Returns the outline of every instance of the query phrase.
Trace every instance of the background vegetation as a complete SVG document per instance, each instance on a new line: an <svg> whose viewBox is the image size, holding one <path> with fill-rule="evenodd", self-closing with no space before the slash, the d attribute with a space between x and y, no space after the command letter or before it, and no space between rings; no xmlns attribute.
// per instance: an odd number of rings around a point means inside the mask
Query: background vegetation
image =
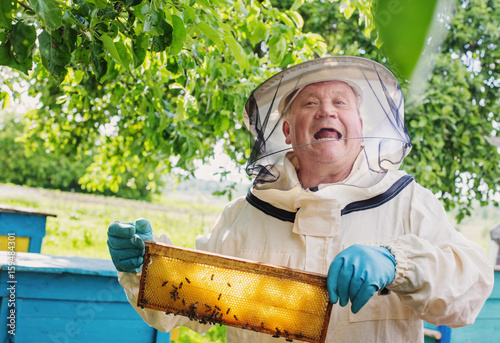
<svg viewBox="0 0 500 343"><path fill-rule="evenodd" d="M139 173L135 175L126 172L121 179L118 189L114 192L104 186L92 191L81 187L79 180L84 176L86 168L92 163L92 152L85 154L54 152L43 148L43 141L40 136L30 138L30 145L39 144L40 148L34 150L29 149L23 138L24 132L24 125L20 116L6 111L0 117L0 148L0 182L67 191L72 191L108 195L112 195L123 198L151 200L154 193L149 189L148 185L152 180L159 188L165 185L160 175L154 174L151 179L146 175Z"/></svg>
<svg viewBox="0 0 500 343"><path fill-rule="evenodd" d="M156 191L163 175L193 176L196 161L208 162L218 142L239 167L245 164L252 142L242 124L241 111L246 98L255 86L280 69L314 57L329 55L357 55L373 59L391 67L399 78L407 96L406 121L412 136L413 150L402 166L421 183L439 195L448 209L456 207L459 220L467 215L474 201L497 204L494 196L500 189L498 168L500 155L484 138L497 135L500 118L499 75L500 3L492 0L451 0L439 19L447 29L444 41L436 46L438 53L434 55L426 42L439 40L437 35L426 39L422 35L432 22L427 16L440 1L427 0L416 9L425 9L412 24L404 22L405 14L414 10L400 2L389 8L384 1L304 1L273 1L185 0L144 2L139 0L108 2L103 0L75 1L38 0L16 1L2 0L0 19L0 65L10 66L1 70L0 105L20 101L19 85L24 85L38 101L37 109L24 114L24 150L34 158L53 154L55 160L67 155L73 163L85 160L86 170L79 167L78 182L88 191L118 191L127 187L138 190L134 198ZM414 98L409 95L410 74L419 51L423 51L422 60L432 67L428 85ZM412 43L412 56L396 55L391 47ZM409 27L418 27L415 32L407 31ZM400 33L392 38L387 32ZM231 171L221 170L221 177ZM407 66L401 61L413 61Z"/></svg>

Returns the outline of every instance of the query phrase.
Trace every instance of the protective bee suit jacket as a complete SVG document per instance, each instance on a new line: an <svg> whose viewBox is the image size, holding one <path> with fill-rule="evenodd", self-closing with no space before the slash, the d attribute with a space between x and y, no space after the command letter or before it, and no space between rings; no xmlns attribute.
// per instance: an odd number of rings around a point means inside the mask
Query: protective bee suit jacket
<svg viewBox="0 0 500 343"><path fill-rule="evenodd" d="M423 342L423 320L436 325L446 324L452 328L472 324L493 287L493 269L487 262L484 251L480 246L468 240L455 230L448 221L442 206L431 192L418 185L411 176L396 170L388 171L381 181L370 187L362 188L353 187L352 184L361 184L368 173L365 158L358 158L349 177L343 183L322 185L315 191L302 189L297 177L296 164L293 153L289 153L283 164L280 178L275 182L252 188L248 196L234 200L223 211L210 235L199 237L196 243L198 249L318 273L326 274L332 260L339 252L353 244L385 246L394 254L397 262L395 280L388 288L392 291L387 295L375 294L356 315L351 312L349 307L333 306L327 342ZM205 331L210 327L179 317L136 307L139 276L131 273L119 273L120 282L126 291L129 300L145 321L159 330L168 331L179 325L187 326L199 332ZM227 326L227 342L278 342L272 336ZM165 236L160 241L169 242Z"/></svg>

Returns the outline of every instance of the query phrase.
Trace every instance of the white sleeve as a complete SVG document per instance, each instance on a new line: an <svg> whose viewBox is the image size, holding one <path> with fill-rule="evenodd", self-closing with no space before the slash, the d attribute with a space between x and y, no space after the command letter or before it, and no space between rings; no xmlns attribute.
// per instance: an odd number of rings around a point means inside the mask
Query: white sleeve
<svg viewBox="0 0 500 343"><path fill-rule="evenodd" d="M137 304L141 274L141 272L135 273L130 273L118 272L118 279L120 284L124 289L128 300L133 307L143 319L146 323L160 331L167 332L178 326L185 326L199 333L202 333L208 330L212 326L201 324L197 322L191 321L186 317L179 316L175 316L172 314L167 315L163 312L156 310L145 308L140 308ZM171 242L165 234L160 237L154 236L154 241L172 245Z"/></svg>
<svg viewBox="0 0 500 343"><path fill-rule="evenodd" d="M467 239L453 228L449 222L444 208L431 192L416 184L409 212L409 233L386 245L396 258L396 276L394 281L388 288L395 292L405 304L415 311L420 318L434 325L447 325L453 328L472 324L492 290L494 279L493 269L487 260L483 248L477 244Z"/></svg>

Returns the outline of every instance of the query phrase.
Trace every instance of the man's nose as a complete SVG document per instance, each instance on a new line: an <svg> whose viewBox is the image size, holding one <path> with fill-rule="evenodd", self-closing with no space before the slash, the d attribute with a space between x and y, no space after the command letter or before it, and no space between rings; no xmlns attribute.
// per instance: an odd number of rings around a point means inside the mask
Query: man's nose
<svg viewBox="0 0 500 343"><path fill-rule="evenodd" d="M338 114L337 110L333 104L327 103L321 103L316 114L317 118L331 117L338 118Z"/></svg>

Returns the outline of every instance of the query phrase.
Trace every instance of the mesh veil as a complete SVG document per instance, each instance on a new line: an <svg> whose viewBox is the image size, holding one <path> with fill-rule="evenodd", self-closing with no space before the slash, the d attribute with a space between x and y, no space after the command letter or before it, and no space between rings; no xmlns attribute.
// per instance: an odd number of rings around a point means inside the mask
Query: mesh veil
<svg viewBox="0 0 500 343"><path fill-rule="evenodd" d="M286 144L282 128L283 115L282 109L287 106L287 101L293 101L293 91L296 95L307 85L319 82L336 80L346 82L358 96L358 106L363 122L363 137L353 138L362 140L363 150L369 170L374 176L374 181L389 169L397 169L411 149L409 133L404 122L404 105L403 94L396 78L387 68L376 62L364 58L340 56L321 58L295 65L276 74L258 86L252 93L246 103L243 115L247 127L254 137L255 141L246 169L247 174L255 179L255 183L275 182L279 177L284 155L295 147Z"/></svg>

